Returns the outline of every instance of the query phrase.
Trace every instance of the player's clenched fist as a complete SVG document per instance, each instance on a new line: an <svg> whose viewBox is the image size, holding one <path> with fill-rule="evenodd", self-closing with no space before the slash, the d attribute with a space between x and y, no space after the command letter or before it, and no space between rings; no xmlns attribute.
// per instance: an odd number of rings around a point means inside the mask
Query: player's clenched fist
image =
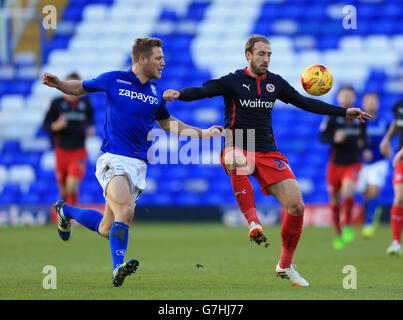
<svg viewBox="0 0 403 320"><path fill-rule="evenodd" d="M207 129L207 133L206 133L209 138L212 138L218 136L222 136L224 132L224 128L221 126L217 125L213 125L213 126Z"/></svg>
<svg viewBox="0 0 403 320"><path fill-rule="evenodd" d="M171 89L167 89L163 94L163 99L167 101L174 101L174 100L179 98L180 96L180 92L176 90Z"/></svg>
<svg viewBox="0 0 403 320"><path fill-rule="evenodd" d="M54 87L57 88L60 82L59 78L56 76L46 72L42 75L41 80L42 78L42 83L50 87Z"/></svg>

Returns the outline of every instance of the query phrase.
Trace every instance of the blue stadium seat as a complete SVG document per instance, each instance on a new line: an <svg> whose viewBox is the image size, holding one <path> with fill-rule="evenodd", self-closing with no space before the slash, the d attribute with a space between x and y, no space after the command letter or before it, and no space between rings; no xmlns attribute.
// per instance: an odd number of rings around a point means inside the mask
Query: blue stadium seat
<svg viewBox="0 0 403 320"><path fill-rule="evenodd" d="M205 14L207 8L209 7L210 3L208 2L199 1L195 1L195 2L190 3L185 19L191 20L200 21L202 20Z"/></svg>
<svg viewBox="0 0 403 320"><path fill-rule="evenodd" d="M75 2L73 6L72 2L64 11L62 16L65 21L79 21L82 19L83 9L83 3L80 1L76 1L76 4Z"/></svg>
<svg viewBox="0 0 403 320"><path fill-rule="evenodd" d="M179 18L177 14L176 10L168 9L163 9L161 12L159 19L161 21L169 20L175 22L179 20Z"/></svg>

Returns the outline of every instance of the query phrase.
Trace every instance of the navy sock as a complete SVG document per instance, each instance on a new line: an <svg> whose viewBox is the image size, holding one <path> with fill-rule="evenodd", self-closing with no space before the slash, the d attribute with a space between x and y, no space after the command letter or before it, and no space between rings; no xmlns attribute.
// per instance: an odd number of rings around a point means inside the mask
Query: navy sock
<svg viewBox="0 0 403 320"><path fill-rule="evenodd" d="M365 208L366 210L366 220L365 224L368 225L372 224L374 219L375 211L378 206L378 200L377 198L373 198L366 202Z"/></svg>
<svg viewBox="0 0 403 320"><path fill-rule="evenodd" d="M129 226L121 222L117 222L115 221L112 226L109 237L111 252L113 264L113 270L115 270L118 265L123 264L126 251L128 243L128 234Z"/></svg>
<svg viewBox="0 0 403 320"><path fill-rule="evenodd" d="M82 225L87 228L93 231L98 231L98 227L103 217L103 215L99 212L95 210L78 208L65 204L63 207L63 215L68 219L74 219Z"/></svg>

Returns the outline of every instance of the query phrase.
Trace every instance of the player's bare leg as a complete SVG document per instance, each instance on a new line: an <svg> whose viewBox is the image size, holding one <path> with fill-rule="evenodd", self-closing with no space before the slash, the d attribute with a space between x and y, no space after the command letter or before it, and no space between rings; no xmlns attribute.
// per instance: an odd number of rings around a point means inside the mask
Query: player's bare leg
<svg viewBox="0 0 403 320"><path fill-rule="evenodd" d="M103 237L108 240L109 240L109 236L114 220L115 222L115 217L113 212L108 203L107 201L105 205L105 206L103 219L99 225L98 230L97 232Z"/></svg>
<svg viewBox="0 0 403 320"><path fill-rule="evenodd" d="M366 211L366 222L362 230L362 235L366 238L372 238L378 226L380 217L382 211L380 207L376 208L374 205L370 210L374 210L371 212ZM364 201L368 210L368 204L371 200L376 199L379 195L381 190L379 186L375 185L369 185L364 195Z"/></svg>
<svg viewBox="0 0 403 320"><path fill-rule="evenodd" d="M232 186L237 202L249 225L249 236L250 240L256 242L259 246L262 242L268 245L266 236L264 235L260 220L258 218L256 211L253 188L249 180L248 174L249 175L253 173L253 169L248 162L246 157L242 151L238 149L231 149L224 155L224 163L226 167L231 174L231 180Z"/></svg>
<svg viewBox="0 0 403 320"><path fill-rule="evenodd" d="M303 216L305 207L300 189L295 179L289 179L267 186L267 191L275 197L285 208L287 212L283 220L281 233L282 241L282 246L280 259L276 267L276 275L282 278L289 279L293 286L309 286L309 283L297 272L296 267L292 262L293 256L300 238L302 232Z"/></svg>
<svg viewBox="0 0 403 320"><path fill-rule="evenodd" d="M403 251L401 243L401 235L403 227L403 183L394 184L394 200L391 211L390 219L392 238L392 244L388 247L387 252L390 255L403 255Z"/></svg>
<svg viewBox="0 0 403 320"><path fill-rule="evenodd" d="M69 205L76 206L78 202L78 194L79 188L81 181L81 179L77 177L69 175L70 176L67 176L65 188L66 201Z"/></svg>
<svg viewBox="0 0 403 320"><path fill-rule="evenodd" d="M349 243L353 241L355 237L354 231L351 225L351 221L352 211L354 204L354 198L356 187L356 182L350 179L344 179L342 183L341 190L341 197L343 198L342 209L345 215L345 222L342 229L342 237L344 242Z"/></svg>
<svg viewBox="0 0 403 320"><path fill-rule="evenodd" d="M132 219L134 212L131 196L130 190L130 186L128 178L126 175L120 175L112 178L108 185L106 192L106 196L107 202L109 206L115 217L115 221L124 223L129 224Z"/></svg>
<svg viewBox="0 0 403 320"><path fill-rule="evenodd" d="M109 183L106 192L107 203L114 215L114 221L110 230L109 238L113 263L114 267L112 279L112 285L119 288L123 283L126 277L136 271L139 263L136 259L132 259L124 263L124 255L125 257L128 241L128 234L129 224L133 221L134 209L130 189L130 184L127 176L123 175L113 177Z"/></svg>
<svg viewBox="0 0 403 320"><path fill-rule="evenodd" d="M345 246L345 244L342 238L341 231L341 210L340 206L341 196L340 190L336 192L329 192L330 206L332 213L332 218L333 226L335 234L332 245L333 245L333 249L338 250L342 250Z"/></svg>
<svg viewBox="0 0 403 320"><path fill-rule="evenodd" d="M98 229L98 233L103 237L109 241L109 237L110 231L115 220L115 216L111 208L107 202L106 201L104 212L104 217L101 222ZM134 225L134 216L133 214L132 219L129 223L129 227L130 226Z"/></svg>
<svg viewBox="0 0 403 320"><path fill-rule="evenodd" d="M58 185L60 197L62 199L65 201L66 201L66 186L63 184L59 183Z"/></svg>

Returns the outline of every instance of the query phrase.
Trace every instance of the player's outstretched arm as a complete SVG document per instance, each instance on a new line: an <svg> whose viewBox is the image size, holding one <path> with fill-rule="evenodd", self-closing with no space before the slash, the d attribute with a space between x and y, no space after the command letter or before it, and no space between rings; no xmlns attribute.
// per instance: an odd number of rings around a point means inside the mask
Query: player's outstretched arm
<svg viewBox="0 0 403 320"><path fill-rule="evenodd" d="M222 126L215 125L207 129L201 129L196 127L190 126L175 118L171 116L170 118L163 120L157 121L158 125L165 131L178 135L183 136L204 139L208 139L212 138L216 136L221 136L224 130Z"/></svg>
<svg viewBox="0 0 403 320"><path fill-rule="evenodd" d="M403 160L403 147L398 151L393 159L393 167L396 167L397 166L399 162Z"/></svg>
<svg viewBox="0 0 403 320"><path fill-rule="evenodd" d="M43 84L53 88L55 88L61 91L66 94L78 96L83 95L88 93L83 89L82 82L81 80L61 80L55 75L46 72L42 75L41 79Z"/></svg>
<svg viewBox="0 0 403 320"><path fill-rule="evenodd" d="M398 132L397 127L396 120L394 120L391 124L387 132L379 145L380 151L385 157L391 157L393 153L393 150L391 146L391 141L393 138Z"/></svg>
<svg viewBox="0 0 403 320"><path fill-rule="evenodd" d="M367 120L371 120L373 117L359 108L345 108L334 106L330 104L324 102L317 99L309 98L301 95L295 91L294 95L291 95L287 102L289 102L301 109L314 113L326 115L344 116L347 118L352 119L354 118L364 122Z"/></svg>
<svg viewBox="0 0 403 320"><path fill-rule="evenodd" d="M183 88L179 90L170 89L166 90L163 94L163 98L167 101L173 101L177 99L188 102L191 101L199 100L208 97L212 97L220 94L215 92L214 88L210 88L203 86L199 86L201 87L191 87Z"/></svg>
<svg viewBox="0 0 403 320"><path fill-rule="evenodd" d="M163 94L164 100L169 101L173 101L177 99L188 102L203 99L208 97L209 98L222 95L226 92L225 88L222 84L219 79L213 79L198 87L188 87L177 90L171 89L166 90Z"/></svg>

